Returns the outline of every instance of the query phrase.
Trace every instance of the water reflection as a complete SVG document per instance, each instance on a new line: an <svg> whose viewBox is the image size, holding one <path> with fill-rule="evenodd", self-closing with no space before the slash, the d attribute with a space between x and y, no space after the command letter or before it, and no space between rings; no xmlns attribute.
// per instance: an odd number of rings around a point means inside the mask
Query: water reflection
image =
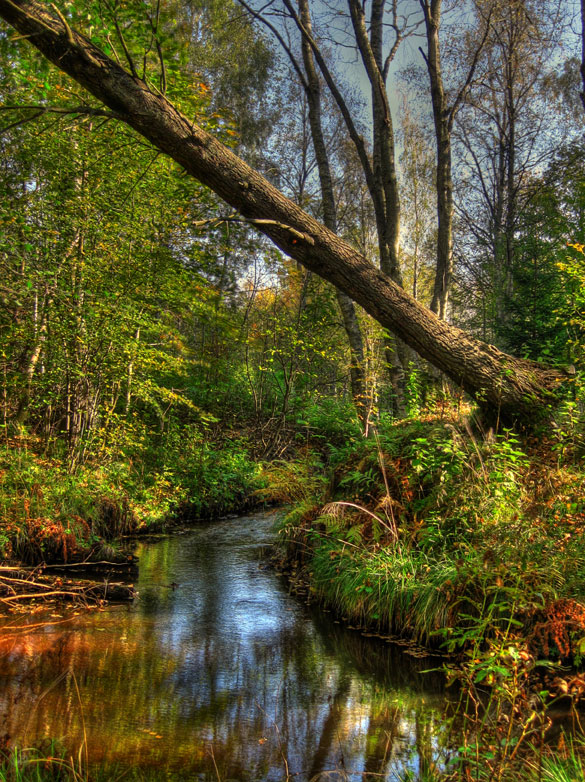
<svg viewBox="0 0 585 782"><path fill-rule="evenodd" d="M333 624L329 618L289 597L285 583L262 563L262 549L271 539L269 517L252 517L206 526L186 535L140 546L139 599L133 608L123 607L74 618L76 623L38 628L23 636L0 631L0 717L10 740L29 745L45 737L61 737L72 751L81 745L86 726L90 762L143 768L161 779L236 780L330 779L395 779L407 768L415 771L431 762L434 752L436 714L442 705L441 679L418 673L430 663L406 657L400 649Z"/></svg>

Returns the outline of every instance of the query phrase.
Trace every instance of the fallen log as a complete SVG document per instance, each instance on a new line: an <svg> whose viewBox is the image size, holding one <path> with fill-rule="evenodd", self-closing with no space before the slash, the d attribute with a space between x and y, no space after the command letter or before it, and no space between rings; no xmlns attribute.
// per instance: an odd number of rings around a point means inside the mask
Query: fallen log
<svg viewBox="0 0 585 782"><path fill-rule="evenodd" d="M13 565L0 565L0 574L12 572L32 573L45 570L56 571L61 571L89 570L96 569L112 571L124 571L138 568L138 558L130 554L124 561L118 562L114 562L103 560L98 561L84 560L76 562L64 563L56 563L50 564L43 562L36 565L25 565L21 564Z"/></svg>
<svg viewBox="0 0 585 782"><path fill-rule="evenodd" d="M5 604L8 604L14 601L23 600L32 600L40 597L44 599L51 596L65 599L68 598L78 598L84 595L82 592L78 591L71 592L62 590L53 590L48 592L34 592L27 594L15 594L5 598L0 598L0 601Z"/></svg>
<svg viewBox="0 0 585 782"><path fill-rule="evenodd" d="M61 601L77 601L84 605L102 605L106 602L124 602L133 600L137 595L133 585L117 581L113 582L106 579L99 581L83 579L77 580L42 573L39 568L29 569L16 566L1 566L0 571L0 604L10 608L26 603L52 600Z"/></svg>
<svg viewBox="0 0 585 782"><path fill-rule="evenodd" d="M96 575L101 574L108 576L114 573L122 577L126 575L130 576L138 574L138 558L134 557L123 562L94 561L86 561L67 563L43 564L43 570L52 572L56 574L61 573L66 574L70 573L79 574L87 573Z"/></svg>
<svg viewBox="0 0 585 782"><path fill-rule="evenodd" d="M45 569L61 569L78 568L82 567L87 569L96 568L121 569L125 569L137 567L138 562L138 558L132 555L128 555L125 561L113 562L104 560L96 561L85 560L77 562L66 563L44 564L41 566Z"/></svg>

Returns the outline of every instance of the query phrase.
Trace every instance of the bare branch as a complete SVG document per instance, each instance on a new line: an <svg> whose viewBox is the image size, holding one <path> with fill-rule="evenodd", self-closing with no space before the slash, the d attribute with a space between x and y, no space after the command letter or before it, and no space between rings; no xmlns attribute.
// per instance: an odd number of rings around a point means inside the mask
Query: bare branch
<svg viewBox="0 0 585 782"><path fill-rule="evenodd" d="M0 129L0 135L7 133L10 130L36 120L42 116L49 114L53 114L62 116L71 115L93 116L102 117L109 119L120 119L121 117L115 112L103 109L86 106L67 107L63 107L36 105L5 105L0 106L0 111L33 111L31 115L23 117Z"/></svg>
<svg viewBox="0 0 585 782"><path fill-rule="evenodd" d="M71 45L75 44L74 38L70 27L67 21L62 13L57 6L53 3L51 3L51 7L56 13L63 24L65 29L68 41Z"/></svg>
<svg viewBox="0 0 585 782"><path fill-rule="evenodd" d="M284 40L282 36L273 24L264 17L261 12L256 11L244 0L236 0L251 16L259 21L269 29L278 41L281 46L286 53L304 89L307 89L307 84L305 76L297 60L290 47Z"/></svg>
<svg viewBox="0 0 585 782"><path fill-rule="evenodd" d="M150 25L157 52L161 70L160 79L160 91L162 95L166 94L167 83L166 70L162 48L158 34L158 26L160 14L160 0L158 0L155 19L147 12L145 12ZM146 67L146 52L143 59L145 59L144 68Z"/></svg>
<svg viewBox="0 0 585 782"><path fill-rule="evenodd" d="M289 0L282 0L299 30L310 44L324 79L340 110L353 143L356 148L369 187L373 187L373 173L363 137L359 134L347 105L337 86L316 42L303 25Z"/></svg>
<svg viewBox="0 0 585 782"><path fill-rule="evenodd" d="M129 50L126 43L123 33L119 25L115 11L113 14L113 20L118 37L123 49L124 53L132 74L135 78L139 78L138 74Z"/></svg>
<svg viewBox="0 0 585 782"><path fill-rule="evenodd" d="M488 38L491 27L491 21L493 9L491 7L485 21L485 30L482 38L475 50L471 65L468 72L465 82L459 91L449 111L448 120L448 124L449 132L452 128L456 114L466 95L472 83L479 60Z"/></svg>

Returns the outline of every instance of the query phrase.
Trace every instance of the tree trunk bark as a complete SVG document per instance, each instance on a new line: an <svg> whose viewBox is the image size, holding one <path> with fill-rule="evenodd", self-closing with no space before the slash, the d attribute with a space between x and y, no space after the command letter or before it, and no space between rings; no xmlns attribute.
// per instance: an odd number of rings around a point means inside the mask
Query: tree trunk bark
<svg viewBox="0 0 585 782"><path fill-rule="evenodd" d="M33 381L38 363L45 345L47 335L49 314L53 300L52 294L45 293L40 319L36 319L35 328L35 337L32 349L27 359L26 366L24 370L25 380L24 388L19 402L15 420L20 424L24 424L27 420L32 393Z"/></svg>
<svg viewBox="0 0 585 782"><path fill-rule="evenodd" d="M208 186L271 239L284 252L346 293L376 319L483 404L506 416L532 417L555 400L555 392L564 376L558 371L526 360L514 358L446 323L421 305L356 250L298 207L231 151L177 110L162 94L152 92L146 84L126 72L82 35L71 30L63 18L57 18L33 0L0 0L0 15L62 71L67 73L113 111L113 116L125 122L200 181Z"/></svg>
<svg viewBox="0 0 585 782"><path fill-rule="evenodd" d="M585 0L581 0L581 62L580 71L583 90L580 94L581 100L585 110Z"/></svg>
<svg viewBox="0 0 585 782"><path fill-rule="evenodd" d="M400 203L395 161L394 135L391 111L385 84L382 60L382 40L384 0L373 0L370 30L370 40L363 7L358 0L350 0L349 4L354 32L359 51L371 85L373 130L373 185L370 189L376 215L381 268L392 280L402 287L402 278L399 257Z"/></svg>
<svg viewBox="0 0 585 782"><path fill-rule="evenodd" d="M306 77L305 91L309 110L309 120L313 144L319 175L323 208L323 216L325 227L337 234L337 212L329 159L322 126L321 92L319 80L314 61L312 48L307 38L302 37L302 56ZM336 295L350 349L350 376L352 396L360 421L367 430L368 407L366 400L363 339L353 300L346 294L336 287ZM312 28L308 0L299 0L299 14L304 28L312 35Z"/></svg>
<svg viewBox="0 0 585 782"><path fill-rule="evenodd" d="M386 0L373 0L371 10L369 32L365 14L365 6L357 0L349 0L349 8L356 41L371 87L373 134L372 177L370 189L376 220L381 270L399 286L403 287L399 255L400 215L400 200L396 167L393 122L386 86L386 71L383 60L383 40L384 16ZM385 341L386 360L394 395L394 408L398 417L403 417L406 411L405 400L405 388L407 375L415 358L407 345L387 334Z"/></svg>
<svg viewBox="0 0 585 782"><path fill-rule="evenodd" d="M428 50L425 58L429 75L437 151L436 176L437 206L438 219L436 268L431 310L444 320L447 316L448 296L453 274L452 224L453 220L453 188L451 174L451 113L448 108L444 88L441 67L439 41L439 34L442 0L421 0L421 6L424 13Z"/></svg>

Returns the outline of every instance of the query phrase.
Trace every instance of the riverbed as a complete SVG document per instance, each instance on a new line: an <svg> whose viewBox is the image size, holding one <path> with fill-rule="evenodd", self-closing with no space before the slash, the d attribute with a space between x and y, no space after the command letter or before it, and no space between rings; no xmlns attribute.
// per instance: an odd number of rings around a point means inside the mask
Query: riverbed
<svg viewBox="0 0 585 782"><path fill-rule="evenodd" d="M344 626L327 613L290 594L288 584L268 563L267 552L274 539L272 515L263 514L200 525L188 532L137 545L141 571L136 585L139 597L133 604L74 614L54 608L50 614L0 618L0 740L27 747L57 738L70 754L82 751L90 766L112 767L112 776L139 768L149 780L228 780L280 782L284 780L398 780L436 762L444 699L442 675L421 672L438 665L437 660L411 657L404 648Z"/></svg>

